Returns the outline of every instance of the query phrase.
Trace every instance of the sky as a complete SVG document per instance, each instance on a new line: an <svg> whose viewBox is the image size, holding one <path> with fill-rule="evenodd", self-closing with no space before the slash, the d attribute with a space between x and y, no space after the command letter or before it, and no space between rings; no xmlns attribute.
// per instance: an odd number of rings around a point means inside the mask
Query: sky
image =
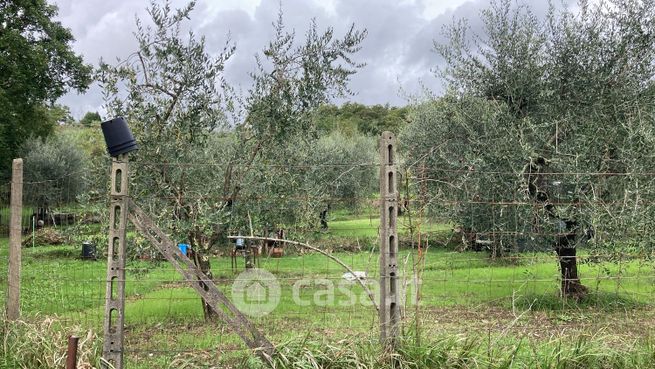
<svg viewBox="0 0 655 369"><path fill-rule="evenodd" d="M454 19L467 18L473 31L481 30L480 11L489 5L489 0L249 0L198 0L187 26L196 33L206 36L208 52L222 50L229 35L237 50L226 66L225 73L229 82L246 90L250 82L249 72L255 69L255 55L265 47L273 32L272 24L281 5L286 25L301 37L307 29L311 19L315 17L320 30L333 26L336 36L342 35L351 24L368 30L368 37L364 40L361 51L355 55L355 60L367 64L351 80L351 89L357 94L348 100L369 104L405 105L408 95L419 94L424 87L438 94L444 88L434 72L443 62L433 47L433 41L445 42L442 31L444 25L452 24ZM134 35L136 16L147 21L149 0L50 0L59 7L58 20L71 30L76 40L73 45L74 50L83 56L87 63L97 65L100 58L111 63L136 51ZM60 99L59 103L69 106L74 117L79 119L86 111L104 111L101 89L94 84L85 94L70 93ZM547 1L535 1L532 5L536 13L545 12ZM172 7L182 7L187 0L171 0Z"/></svg>

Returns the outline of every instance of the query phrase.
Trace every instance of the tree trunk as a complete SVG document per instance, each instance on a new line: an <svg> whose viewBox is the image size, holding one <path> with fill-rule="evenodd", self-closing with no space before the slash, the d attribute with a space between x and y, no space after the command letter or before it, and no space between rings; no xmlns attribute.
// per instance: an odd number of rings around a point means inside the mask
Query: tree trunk
<svg viewBox="0 0 655 369"><path fill-rule="evenodd" d="M213 275L211 271L211 265L210 261L209 256L203 254L192 247L192 259L194 263L209 279L213 279ZM216 315L212 307L206 303L202 298L201 301L205 321L211 321L215 319ZM201 280L197 283L206 291L208 291L208 286Z"/></svg>
<svg viewBox="0 0 655 369"><path fill-rule="evenodd" d="M554 248L558 257L561 275L561 296L564 298L572 298L579 300L585 297L588 291L587 287L581 284L577 270L577 259L576 254L578 222L574 219L567 219L557 216L554 205L548 201L550 197L547 191L547 182L543 172L546 168L548 162L544 157L539 157L532 161L532 160L525 166L523 171L526 176L527 188L530 198L539 203L543 204L545 211L549 218L558 222L558 233L556 236ZM556 135L550 140L552 141L557 137Z"/></svg>
<svg viewBox="0 0 655 369"><path fill-rule="evenodd" d="M327 231L328 229L328 219L327 221L328 213L328 209L326 208L320 212L320 229L323 231Z"/></svg>
<svg viewBox="0 0 655 369"><path fill-rule="evenodd" d="M577 250L575 242L576 240L576 233L566 233L568 234L558 236L555 250L557 254L560 266L561 276L561 294L563 298L574 298L575 300L579 300L585 297L588 291L587 287L581 284L578 274L577 267Z"/></svg>

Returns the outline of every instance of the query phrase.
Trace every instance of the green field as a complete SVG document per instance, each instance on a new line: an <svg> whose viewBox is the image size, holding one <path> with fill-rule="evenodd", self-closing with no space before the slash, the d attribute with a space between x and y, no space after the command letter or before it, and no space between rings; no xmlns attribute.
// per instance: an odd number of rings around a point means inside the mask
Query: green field
<svg viewBox="0 0 655 369"><path fill-rule="evenodd" d="M0 236L8 236L8 231L10 215L10 209L8 205L3 205L5 206L0 205ZM22 210L22 227L30 227L31 216L34 212L34 209L30 207L24 207Z"/></svg>
<svg viewBox="0 0 655 369"><path fill-rule="evenodd" d="M328 236L340 236L352 238L361 237L376 237L379 225L379 217L375 216L371 216L366 218L359 218L343 220L336 220L329 223L329 229ZM421 232L444 232L452 229L452 225L440 223L432 223L424 220L421 225ZM408 235L410 232L410 226L409 221L402 217L402 221L398 226L399 233L402 235ZM417 223L415 219L412 227L417 231Z"/></svg>
<svg viewBox="0 0 655 369"><path fill-rule="evenodd" d="M652 307L655 290L654 263L641 260L590 263L582 251L580 273L591 294L582 302L564 301L558 296L559 272L553 256L546 253L521 254L519 258L490 260L485 253L451 251L434 247L425 253L418 308L413 302L416 295L412 278L418 256L415 250L402 249L398 257L404 296L405 330L415 333L418 320L422 336L464 334L472 337L497 336L507 343L527 334L535 342L613 331L610 341L616 343L648 337L654 325ZM232 366L248 355L241 341L220 323L203 324L201 305L196 294L166 262L132 261L127 265L126 315L128 359L133 367L177 367L173 363L182 358L197 363L205 356ZM282 343L303 337L309 342L335 342L354 337L363 342L375 341L377 334L377 313L362 288L356 284L342 281L343 268L321 254L289 250L282 259L260 259L260 267L274 274L281 289L280 304L268 315L254 319L255 323L273 342ZM23 249L21 304L24 318L35 321L51 315L68 325L101 332L104 304L106 263L102 261L83 261L79 259L79 247L66 245ZM330 222L330 231L322 234L322 239L371 237L377 233L377 223L368 219L351 219ZM367 272L369 289L377 290L378 253L372 251L332 253L354 270ZM211 259L216 284L230 297L233 280L243 269L243 260L238 258L239 270L232 271L229 257L222 256ZM431 232L447 231L451 226L434 224L427 227ZM7 239L0 239L0 257L6 261ZM325 296L331 284L334 288L333 300ZM6 279L1 277L2 293L6 290ZM6 265L2 265L2 276L6 275Z"/></svg>

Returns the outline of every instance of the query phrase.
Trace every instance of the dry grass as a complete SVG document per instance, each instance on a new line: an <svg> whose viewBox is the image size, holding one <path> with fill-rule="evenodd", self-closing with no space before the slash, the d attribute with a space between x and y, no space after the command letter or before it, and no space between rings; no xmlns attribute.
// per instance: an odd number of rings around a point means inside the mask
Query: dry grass
<svg viewBox="0 0 655 369"><path fill-rule="evenodd" d="M20 320L15 322L3 321L1 339L2 337L2 359L0 359L0 367L7 368L34 369L57 368L63 368L66 361L67 342L70 335L79 337L77 369L95 369L97 358L101 351L101 344L96 333L92 331L73 326L69 327L56 318L48 317L42 319L38 317L29 321Z"/></svg>

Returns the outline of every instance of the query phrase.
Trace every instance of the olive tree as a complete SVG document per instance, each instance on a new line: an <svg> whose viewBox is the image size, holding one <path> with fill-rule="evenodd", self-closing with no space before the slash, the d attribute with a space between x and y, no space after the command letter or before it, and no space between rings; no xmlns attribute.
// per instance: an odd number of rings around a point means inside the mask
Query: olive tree
<svg viewBox="0 0 655 369"><path fill-rule="evenodd" d="M239 95L224 82L223 68L236 49L230 42L220 51L207 50L204 38L194 34L182 35L181 23L189 18L195 2L175 11L167 1L161 5L152 1L149 10L153 26L146 26L138 20L136 36L140 48L128 58L113 65L103 63L99 77L106 93L108 113L126 117L140 145L140 151L134 157L134 195L138 202L149 209L157 218L159 225L171 231L176 239L191 243L195 263L211 278L210 252L225 239L229 231L243 227L250 210L263 209L253 194L254 187L276 183L282 166L270 165L280 158L279 153L293 149L292 139L313 131L310 118L313 110L333 97L346 95L349 78L360 65L350 60L366 33L353 27L341 38L335 37L332 28L320 33L316 24L312 22L304 40L300 43L293 32L286 31L280 14L276 23L274 38L255 60L256 70L252 73L253 85L245 96ZM296 187L291 182L281 190L292 193ZM211 309L205 305L205 317L211 316Z"/></svg>
<svg viewBox="0 0 655 369"><path fill-rule="evenodd" d="M310 187L318 189L324 198L321 205L320 216L321 228L328 228L327 218L332 208L346 208L353 210L362 205L378 190L378 170L376 162L377 143L375 138L359 134L348 136L343 135L338 130L328 135L320 138L313 147L313 154L307 162L312 166L308 173Z"/></svg>
<svg viewBox="0 0 655 369"><path fill-rule="evenodd" d="M296 40L295 32L286 30L281 10L274 25L274 37L255 59L256 69L252 74L252 86L244 100L244 116L234 130L239 148L226 162L225 179L222 194L241 214L232 218L241 220L241 225L233 225L243 230L247 213L258 214L259 223L269 228L293 223L301 227L311 223L312 214L317 214L322 202L321 189L317 187L308 187L308 162L314 155L313 148L318 139L318 130L313 119L319 107L337 97L344 97L351 94L348 85L351 76L363 65L356 62L352 59L367 33L351 26L341 38L335 37L332 27L320 32L316 23L313 19L303 41Z"/></svg>
<svg viewBox="0 0 655 369"><path fill-rule="evenodd" d="M655 112L653 108L655 67L655 8L652 1L614 0L593 5L581 0L576 11L552 7L544 20L533 15L528 6L517 6L508 0L499 0L481 13L485 34L472 34L463 20L444 30L449 42L434 45L447 64L439 73L448 86L448 93L441 99L415 106L412 123L405 132L404 141L408 146L407 155L417 162L428 162L431 191L437 203L449 198L457 200L456 213L471 231L492 236L491 242L499 242L497 235L530 236L518 242L509 238L509 249L521 244L548 245L556 250L562 276L562 295L580 297L587 293L577 274L576 251L578 246L595 235L590 246L605 250L630 247L648 247L650 237L647 232L653 211L651 198L655 190L651 179L653 150Z"/></svg>
<svg viewBox="0 0 655 369"><path fill-rule="evenodd" d="M329 211L334 208L344 208L355 209L366 201L376 191L377 175L375 160L376 144L375 139L361 135L347 137L337 132L315 139L299 134L290 139L291 145L279 145L265 157L253 164L258 168L253 170L246 186L240 191L241 195L236 201L235 211L239 211L238 219L246 220L250 216L254 224L270 231L276 228L285 228L291 231L314 231L319 227L326 228ZM239 229L243 231L250 226L242 222Z"/></svg>
<svg viewBox="0 0 655 369"><path fill-rule="evenodd" d="M77 196L86 188L85 174L88 167L88 160L84 153L77 149L71 140L58 136L51 136L46 140L34 137L28 139L23 145L21 149L25 164L24 172L25 182L25 197L28 204L40 207L42 211L46 211L53 206L65 205L75 201Z"/></svg>

